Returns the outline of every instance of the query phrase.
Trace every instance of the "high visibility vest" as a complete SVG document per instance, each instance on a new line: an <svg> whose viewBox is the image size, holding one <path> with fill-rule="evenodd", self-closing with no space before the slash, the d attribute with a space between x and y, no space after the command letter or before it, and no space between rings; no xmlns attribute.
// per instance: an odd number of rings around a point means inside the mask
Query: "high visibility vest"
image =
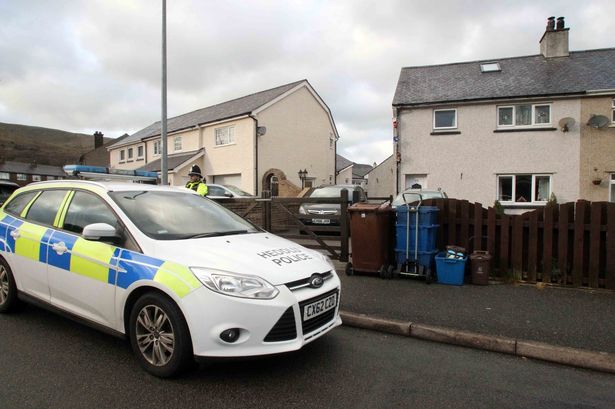
<svg viewBox="0 0 615 409"><path fill-rule="evenodd" d="M206 184L201 181L197 181L195 182L189 182L184 186L187 188L195 191L200 195L205 197L208 193L208 188Z"/></svg>

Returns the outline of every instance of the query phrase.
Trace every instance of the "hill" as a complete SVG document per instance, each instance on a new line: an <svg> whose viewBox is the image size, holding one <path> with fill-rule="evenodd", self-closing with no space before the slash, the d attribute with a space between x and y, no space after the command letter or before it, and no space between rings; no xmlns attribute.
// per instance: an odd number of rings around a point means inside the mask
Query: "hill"
<svg viewBox="0 0 615 409"><path fill-rule="evenodd" d="M39 164L55 165L59 166L71 163L77 163L81 155L94 149L94 135L75 133L54 129L15 124L0 123L0 160L16 161L30 163L34 161ZM104 138L103 144L109 143L114 138Z"/></svg>

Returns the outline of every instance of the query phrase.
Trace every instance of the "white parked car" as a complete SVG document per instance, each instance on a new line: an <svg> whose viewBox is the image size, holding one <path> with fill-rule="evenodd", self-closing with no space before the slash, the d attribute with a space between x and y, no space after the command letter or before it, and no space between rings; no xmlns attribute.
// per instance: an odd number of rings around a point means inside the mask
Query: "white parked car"
<svg viewBox="0 0 615 409"><path fill-rule="evenodd" d="M141 365L152 374L163 377L174 375L186 367L195 358L263 355L297 350L341 324L338 311L340 283L334 267L326 256L261 230L213 201L185 189L138 184L83 181L49 181L29 185L16 191L0 210L0 312L9 312L21 300L64 311L86 323L116 335L128 338Z"/></svg>
<svg viewBox="0 0 615 409"><path fill-rule="evenodd" d="M208 188L208 192L207 197L216 199L225 198L242 198L255 197L233 185L229 185L211 184L207 183Z"/></svg>

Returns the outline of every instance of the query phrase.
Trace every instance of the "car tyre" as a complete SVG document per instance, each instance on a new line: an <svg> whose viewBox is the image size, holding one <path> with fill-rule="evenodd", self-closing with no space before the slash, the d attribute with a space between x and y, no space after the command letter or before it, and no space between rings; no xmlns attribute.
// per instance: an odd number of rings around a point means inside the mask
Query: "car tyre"
<svg viewBox="0 0 615 409"><path fill-rule="evenodd" d="M17 290L14 278L11 269L6 261L0 257L0 313L7 313L15 310L19 303L17 295Z"/></svg>
<svg viewBox="0 0 615 409"><path fill-rule="evenodd" d="M170 299L159 293L152 292L145 294L138 299L131 310L129 322L129 330L131 346L139 362L144 369L157 377L166 378L175 376L180 374L194 364L191 339L186 321L178 306Z"/></svg>

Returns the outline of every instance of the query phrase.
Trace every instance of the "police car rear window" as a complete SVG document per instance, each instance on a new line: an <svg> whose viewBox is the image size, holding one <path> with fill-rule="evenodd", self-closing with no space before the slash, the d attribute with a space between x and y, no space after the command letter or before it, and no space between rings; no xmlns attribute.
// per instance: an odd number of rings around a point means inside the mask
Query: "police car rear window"
<svg viewBox="0 0 615 409"><path fill-rule="evenodd" d="M6 206L4 210L8 213L18 216L20 215L26 206L34 197L38 192L34 191L22 193L12 199Z"/></svg>

